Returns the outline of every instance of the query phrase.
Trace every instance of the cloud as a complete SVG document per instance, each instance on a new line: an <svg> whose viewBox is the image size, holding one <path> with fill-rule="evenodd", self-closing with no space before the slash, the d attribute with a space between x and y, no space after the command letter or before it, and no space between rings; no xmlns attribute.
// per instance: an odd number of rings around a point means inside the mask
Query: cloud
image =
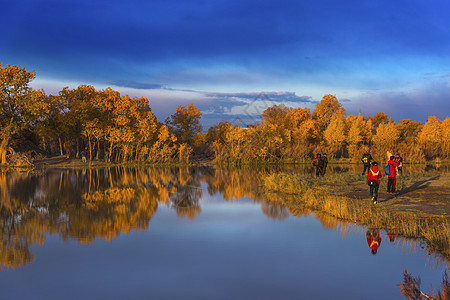
<svg viewBox="0 0 450 300"><path fill-rule="evenodd" d="M315 103L310 96L298 96L293 92L262 92L254 93L256 92L242 93L222 93L206 92L203 94L211 100L208 107L204 112L204 114L214 114L250 116L260 116L265 109L274 105L283 104L289 107L297 107L303 104Z"/></svg>
<svg viewBox="0 0 450 300"><path fill-rule="evenodd" d="M442 120L449 116L450 108L450 83L444 81L430 83L427 85L415 88L392 91L368 92L352 97L352 102L346 105L347 112L350 114L357 114L359 110L365 115L373 115L379 112L385 113L394 118L398 122L403 119L411 119L418 121L426 122L429 116L435 116Z"/></svg>
<svg viewBox="0 0 450 300"><path fill-rule="evenodd" d="M165 89L164 85L160 84L150 83L144 83L132 81L122 80L117 80L113 81L107 82L107 84L119 87L123 87L135 89L146 89L144 90L153 89Z"/></svg>

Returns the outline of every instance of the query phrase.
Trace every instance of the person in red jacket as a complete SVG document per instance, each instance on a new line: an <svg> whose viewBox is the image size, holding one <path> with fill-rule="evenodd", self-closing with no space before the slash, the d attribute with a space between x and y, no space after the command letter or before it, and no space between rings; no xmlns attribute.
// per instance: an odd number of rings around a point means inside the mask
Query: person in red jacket
<svg viewBox="0 0 450 300"><path fill-rule="evenodd" d="M389 159L388 164L390 168L390 175L388 175L387 192L391 194L395 194L396 192L396 168L400 165L395 161L395 157L394 156L390 156L390 161Z"/></svg>
<svg viewBox="0 0 450 300"><path fill-rule="evenodd" d="M367 177L366 184L369 185L370 189L370 193L371 199L375 205L376 203L377 205L378 192L380 181L380 177L381 179L382 175L378 168L377 163L378 162L372 162L372 167L369 169Z"/></svg>

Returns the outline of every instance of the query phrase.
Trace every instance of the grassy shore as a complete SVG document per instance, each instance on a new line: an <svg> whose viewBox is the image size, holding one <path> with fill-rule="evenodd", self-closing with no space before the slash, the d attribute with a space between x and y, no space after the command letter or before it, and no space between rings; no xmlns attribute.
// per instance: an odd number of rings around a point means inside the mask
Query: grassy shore
<svg viewBox="0 0 450 300"><path fill-rule="evenodd" d="M263 179L263 187L270 200L270 193L284 194L283 203L292 210L296 210L306 207L318 211L324 212L337 218L364 225L395 230L397 234L411 238L424 238L430 251L441 253L448 260L450 260L450 234L449 217L445 215L438 216L429 214L419 216L413 211L399 211L391 209L389 201L375 205L367 197L363 199L349 196L355 183L364 181L363 176L355 174L339 174L318 178L314 178L291 174L279 173L267 175ZM402 183L400 189L405 189L430 176L430 174L413 174L402 177ZM366 192L368 196L368 187ZM380 189L384 188L383 184Z"/></svg>

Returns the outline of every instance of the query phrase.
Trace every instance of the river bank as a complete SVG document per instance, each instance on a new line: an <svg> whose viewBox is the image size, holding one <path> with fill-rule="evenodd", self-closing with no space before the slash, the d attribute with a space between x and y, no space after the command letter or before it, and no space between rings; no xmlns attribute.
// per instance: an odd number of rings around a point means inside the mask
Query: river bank
<svg viewBox="0 0 450 300"><path fill-rule="evenodd" d="M411 238L423 238L429 251L441 253L448 261L450 257L450 192L449 188L450 178L449 174L415 174L399 177L397 185L398 194L394 195L386 193L386 180L382 180L380 187L379 204L373 204L369 195L369 190L362 175L358 174L338 174L317 178L307 178L290 174L280 173L266 176L263 180L263 185L267 199L286 205L294 213L305 207L328 214L334 217L348 221L377 228L387 228L403 236Z"/></svg>

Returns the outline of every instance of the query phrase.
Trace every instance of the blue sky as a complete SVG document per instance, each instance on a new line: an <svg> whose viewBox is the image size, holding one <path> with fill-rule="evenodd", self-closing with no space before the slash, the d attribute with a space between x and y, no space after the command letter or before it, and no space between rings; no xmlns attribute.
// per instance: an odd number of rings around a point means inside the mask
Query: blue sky
<svg viewBox="0 0 450 300"><path fill-rule="evenodd" d="M37 77L32 86L43 89L49 94L56 94L64 87L76 88L80 84L89 84L100 90L109 86L123 94L147 97L154 112L161 121L174 112L177 105L195 104L203 113L202 122L207 127L224 119L246 124L258 119L261 112L270 105L283 103L291 107L313 107L326 94L334 94L344 105L348 114L357 114L359 110L366 116L382 111L399 121L405 117L424 122L431 114L443 119L450 113L450 3L446 0L372 1L333 1L329 0L297 1L284 0L270 1L136 0L119 1L7 0L0 3L0 61L3 65L12 64L36 71Z"/></svg>

